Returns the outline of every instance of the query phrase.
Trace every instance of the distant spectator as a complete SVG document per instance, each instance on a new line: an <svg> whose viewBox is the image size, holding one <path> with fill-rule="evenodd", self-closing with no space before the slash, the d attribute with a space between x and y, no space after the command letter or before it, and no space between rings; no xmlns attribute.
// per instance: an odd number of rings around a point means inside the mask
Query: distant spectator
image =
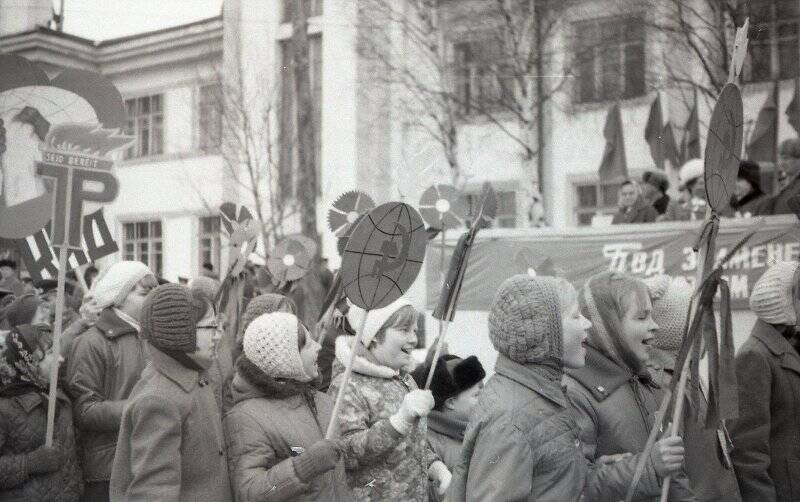
<svg viewBox="0 0 800 502"><path fill-rule="evenodd" d="M218 279L218 274L215 272L213 264L209 262L204 262L202 266L201 272L202 276Z"/></svg>
<svg viewBox="0 0 800 502"><path fill-rule="evenodd" d="M84 279L88 288L92 288L91 287L99 272L97 268L93 264L86 269L84 273Z"/></svg>
<svg viewBox="0 0 800 502"><path fill-rule="evenodd" d="M27 294L36 294L37 292L36 288L33 283L33 280L29 277L25 277L21 279L23 283L25 288L24 293Z"/></svg>
<svg viewBox="0 0 800 502"><path fill-rule="evenodd" d="M612 220L612 224L650 223L655 221L658 215L653 206L647 204L642 197L640 189L635 182L630 179L622 183L619 192L619 210Z"/></svg>
<svg viewBox="0 0 800 502"><path fill-rule="evenodd" d="M761 187L760 176L760 166L756 162L749 160L744 160L740 162L736 186L736 202L732 205L737 214L743 217L748 217L755 214L761 202L764 198L765 194Z"/></svg>
<svg viewBox="0 0 800 502"><path fill-rule="evenodd" d="M667 193L669 186L669 182L667 177L663 172L651 171L646 171L642 177L642 195L645 201L654 208L659 215L663 215L667 210L670 204L674 204Z"/></svg>
<svg viewBox="0 0 800 502"><path fill-rule="evenodd" d="M677 221L700 220L704 219L707 205L705 198L705 186L703 177L704 171L704 162L700 159L690 159L679 169L679 179L681 184L678 188L678 192L677 203L668 208L667 212L659 218L659 221Z"/></svg>
<svg viewBox="0 0 800 502"><path fill-rule="evenodd" d="M11 259L0 259L0 289L5 289L11 291L16 296L21 296L25 291L25 287L21 280L18 277L18 267L16 262Z"/></svg>
<svg viewBox="0 0 800 502"><path fill-rule="evenodd" d="M782 142L780 150L780 160L779 183L780 189L777 194L765 197L760 202L754 214L761 215L793 214L793 210L789 207L788 202L793 196L800 194L800 139L791 139Z"/></svg>

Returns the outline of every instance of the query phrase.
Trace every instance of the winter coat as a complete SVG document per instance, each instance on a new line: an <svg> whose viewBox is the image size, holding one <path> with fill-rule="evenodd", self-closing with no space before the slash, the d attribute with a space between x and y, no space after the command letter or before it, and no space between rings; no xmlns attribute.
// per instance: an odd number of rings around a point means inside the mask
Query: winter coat
<svg viewBox="0 0 800 502"><path fill-rule="evenodd" d="M612 224L623 224L646 223L655 222L658 216L658 214L654 207L645 203L640 197L634 205L629 208L621 207L612 219Z"/></svg>
<svg viewBox="0 0 800 502"><path fill-rule="evenodd" d="M120 318L112 308L106 308L94 325L75 339L67 363L67 379L69 392L74 402L74 418L80 445L79 451L85 481L106 481L110 479L112 466L123 409L130 394L140 377L146 361L142 343L135 328Z"/></svg>
<svg viewBox="0 0 800 502"><path fill-rule="evenodd" d="M418 387L409 373L398 373L387 367L378 365L370 353L364 350L363 354L370 364L355 365L345 391L337 421L339 428L339 435L346 443L346 465L349 486L353 489L356 501L384 501L425 502L427 498L428 481L427 470L438 458L428 445L426 440L427 420L421 418L407 435L403 436L390 424L389 417L397 412L406 394ZM342 386L343 372L333 378L328 393L334 398ZM347 360L337 349L338 367L334 367L335 374ZM339 337L344 342L348 341L346 337Z"/></svg>
<svg viewBox="0 0 800 502"><path fill-rule="evenodd" d="M223 337L216 346L212 363L208 371L208 375L213 389L215 398L223 416L226 412L232 408L234 404L231 389L231 384L234 373L234 369L232 353L230 346L230 339L227 337Z"/></svg>
<svg viewBox="0 0 800 502"><path fill-rule="evenodd" d="M453 419L438 411L432 411L428 416L428 424L427 439L431 448L442 460L450 471L452 472L460 462L462 445L467 422L463 422Z"/></svg>
<svg viewBox="0 0 800 502"><path fill-rule="evenodd" d="M54 446L64 454L64 463L58 471L45 474L29 474L26 455L44 445L47 425L47 413L48 401L46 396L33 392L14 397L0 398L0 502L70 502L80 500L83 488L83 483L77 456L72 419L71 404L65 394L59 390L54 431Z"/></svg>
<svg viewBox="0 0 800 502"><path fill-rule="evenodd" d="M687 391L685 397L683 427L686 472L691 488L699 502L741 502L741 498L734 470L725 459L726 452L729 456L731 450L726 429L706 429L702 421L698 421L694 418L705 415L708 404L702 393L699 404L693 401L691 392ZM673 377L675 358L667 352L651 348L651 362L654 355L660 359L660 364L653 367L652 372L664 389L668 387ZM695 383L689 380L688 385L691 386Z"/></svg>
<svg viewBox="0 0 800 502"><path fill-rule="evenodd" d="M127 502L141 501L154 502L230 502L234 500L229 479L220 412L206 374L184 367L174 359L155 348L148 346L150 361L134 389L124 410L110 484L110 497L112 501Z"/></svg>
<svg viewBox="0 0 800 502"><path fill-rule="evenodd" d="M306 449L323 439L333 407L333 401L328 395L312 390L313 408L301 390L296 390L303 384L280 384L265 375L248 361L240 359L233 385L234 406L224 419L230 476L238 502L310 501L349 502L355 497L348 486L343 459L334 470L318 476L307 484L298 478L292 461L297 449Z"/></svg>
<svg viewBox="0 0 800 502"><path fill-rule="evenodd" d="M624 499L642 452L645 446L664 392L657 384L640 380L592 346L587 346L586 365L582 369L568 370L565 379L571 401L578 413L584 452L587 458L595 460L602 456L629 453L633 455L608 465L598 474L597 482L589 483L588 501L617 502ZM660 497L660 482L654 468L653 462L649 460L645 465L644 474L639 482L639 496L633 500L648 501L658 501ZM696 500L689 487L687 478L683 475L673 479L669 501L692 501Z"/></svg>
<svg viewBox="0 0 800 502"><path fill-rule="evenodd" d="M559 374L550 375L540 366L519 364L500 354L495 367L496 373L490 377L482 392L465 433L461 459L454 473L447 500L456 502L471 501L491 502L500 501L575 502L583 499L585 486L588 478L588 468L581 449L576 418L561 387Z"/></svg>
<svg viewBox="0 0 800 502"><path fill-rule="evenodd" d="M752 191L746 195L740 200L733 204L732 209L743 217L749 213L752 216L756 215L759 208L766 198L766 195L760 189Z"/></svg>
<svg viewBox="0 0 800 502"><path fill-rule="evenodd" d="M739 419L730 421L729 427L734 447L732 456L743 500L749 502L800 501L800 356L794 347L772 326L758 319L750 336L741 347L736 357L736 368L739 385Z"/></svg>

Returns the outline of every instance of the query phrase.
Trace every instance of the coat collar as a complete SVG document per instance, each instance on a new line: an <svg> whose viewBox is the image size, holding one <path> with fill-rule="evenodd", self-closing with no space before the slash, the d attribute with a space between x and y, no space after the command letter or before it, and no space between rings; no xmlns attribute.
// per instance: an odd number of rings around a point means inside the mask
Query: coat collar
<svg viewBox="0 0 800 502"><path fill-rule="evenodd" d="M495 372L520 384L563 407L567 407L567 401L562 388L560 379L554 379L541 370L541 368L534 364L523 365L514 361L499 353L495 368Z"/></svg>
<svg viewBox="0 0 800 502"><path fill-rule="evenodd" d="M800 356L794 348L785 337L772 326L759 319L754 326L752 336L762 342L772 353L780 358L782 367L788 369L793 370L800 375Z"/></svg>
<svg viewBox="0 0 800 502"><path fill-rule="evenodd" d="M29 393L14 397L13 400L28 414L41 404L42 405L46 406L48 398L46 394L35 392L29 392ZM58 388L57 393L57 400L61 401L64 403L69 404L69 400L62 390Z"/></svg>
<svg viewBox="0 0 800 502"><path fill-rule="evenodd" d="M147 348L150 359L150 363L154 369L177 384L184 392L189 393L200 383L202 377L199 372L185 367L171 357L149 344L147 344Z"/></svg>
<svg viewBox="0 0 800 502"><path fill-rule="evenodd" d="M469 422L451 418L439 411L434 410L429 413L427 423L429 429L435 432L459 441L463 441L464 437L464 432Z"/></svg>
<svg viewBox="0 0 800 502"><path fill-rule="evenodd" d="M586 349L586 363L583 368L566 371L570 376L591 392L595 399L601 401L607 398L616 390L628 381L641 380L629 370L621 367L600 351L590 345ZM646 384L655 387L659 387L651 378Z"/></svg>
<svg viewBox="0 0 800 502"><path fill-rule="evenodd" d="M95 325L100 332L108 339L113 339L126 334L138 334L137 328L121 319L116 312L114 308L110 307L103 310L100 315Z"/></svg>

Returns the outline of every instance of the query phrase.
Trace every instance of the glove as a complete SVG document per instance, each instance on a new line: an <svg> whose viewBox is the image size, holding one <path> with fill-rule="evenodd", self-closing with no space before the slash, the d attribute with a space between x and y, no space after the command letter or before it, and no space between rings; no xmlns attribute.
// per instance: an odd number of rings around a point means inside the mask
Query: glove
<svg viewBox="0 0 800 502"><path fill-rule="evenodd" d="M433 409L435 403L431 391L417 390L412 391L405 396L398 411L390 417L390 422L397 431L404 435L408 433L417 418L424 417Z"/></svg>
<svg viewBox="0 0 800 502"><path fill-rule="evenodd" d="M27 454L27 465L29 474L43 474L57 471L63 463L63 454L59 448L42 446L37 449Z"/></svg>
<svg viewBox="0 0 800 502"><path fill-rule="evenodd" d="M336 467L342 452L341 442L324 439L315 443L299 456L292 458L293 465L299 479L305 483L309 482L316 477Z"/></svg>
<svg viewBox="0 0 800 502"><path fill-rule="evenodd" d="M452 480L452 474L442 461L435 461L428 469L428 477L435 482L436 490L438 495L443 496L446 492Z"/></svg>

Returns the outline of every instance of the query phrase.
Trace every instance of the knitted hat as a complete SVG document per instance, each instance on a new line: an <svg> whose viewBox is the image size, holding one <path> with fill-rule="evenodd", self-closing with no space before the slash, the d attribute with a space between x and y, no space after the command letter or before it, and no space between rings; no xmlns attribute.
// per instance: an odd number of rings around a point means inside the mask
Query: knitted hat
<svg viewBox="0 0 800 502"><path fill-rule="evenodd" d="M140 280L152 272L147 266L140 262L134 261L123 261L114 264L106 270L104 274L96 279L92 288L92 295L98 307L102 309L111 306L119 306L136 286Z"/></svg>
<svg viewBox="0 0 800 502"><path fill-rule="evenodd" d="M360 341L364 346L368 347L374 339L376 335L393 314L405 306L413 306L411 301L407 297L402 297L385 307L369 311L364 327L364 331ZM353 328L357 330L360 328L364 318L365 312L362 308L352 305L349 309L347 316L349 322Z"/></svg>
<svg viewBox="0 0 800 502"><path fill-rule="evenodd" d="M769 267L757 281L752 291L749 302L751 310L763 321L770 324L797 325L797 320L793 298L793 290L796 286L796 279L795 275L798 269L798 262L780 261Z"/></svg>
<svg viewBox="0 0 800 502"><path fill-rule="evenodd" d="M683 338L684 330L692 295L694 291L690 284L682 277L673 278L667 275L657 275L644 280L650 294L653 308L652 313L653 319L659 327L652 346L666 351L675 352L679 351Z"/></svg>
<svg viewBox="0 0 800 502"><path fill-rule="evenodd" d="M435 403L435 409L440 410L447 399L454 397L478 384L485 378L486 374L480 362L476 356L472 356L462 359L454 355L444 355L439 358L430 387ZM424 388L430 368L430 364L417 366L412 375L419 388Z"/></svg>
<svg viewBox="0 0 800 502"><path fill-rule="evenodd" d="M666 175L661 172L651 171L646 171L642 176L642 181L649 184L654 186L660 191L665 193L669 187L669 181Z"/></svg>
<svg viewBox="0 0 800 502"><path fill-rule="evenodd" d="M213 278L204 276L193 278L187 285L194 295L198 296L207 302L213 305L217 294L220 288L221 284L219 281Z"/></svg>
<svg viewBox="0 0 800 502"><path fill-rule="evenodd" d="M244 331L254 319L264 314L276 312L283 307L288 306L293 314L296 310L294 304L290 299L282 295L271 293L257 296L249 302L242 316L241 326Z"/></svg>
<svg viewBox="0 0 800 502"><path fill-rule="evenodd" d="M29 324L31 323L39 306L43 303L42 299L36 295L31 294L27 294L17 298L5 308L5 316L10 327Z"/></svg>
<svg viewBox="0 0 800 502"><path fill-rule="evenodd" d="M298 347L298 329L305 329L295 315L283 312L274 312L259 316L251 321L244 334L243 350L245 357L262 371L267 376L278 379L290 379L303 382L307 382L312 379L304 371L303 364Z"/></svg>
<svg viewBox="0 0 800 502"><path fill-rule="evenodd" d="M488 318L490 340L497 351L514 361L522 364L551 362L561 366L562 350L562 331L561 308L558 290L558 281L564 280L550 277L532 277L523 273L512 277L503 282L495 296Z"/></svg>
<svg viewBox="0 0 800 502"><path fill-rule="evenodd" d="M740 162L737 177L746 180L751 186L754 191L761 193L763 193L761 188L760 167L758 163L751 160L744 160Z"/></svg>
<svg viewBox="0 0 800 502"><path fill-rule="evenodd" d="M682 184L686 185L689 182L704 175L704 161L696 157L695 159L691 159L682 165L679 171L679 178Z"/></svg>
<svg viewBox="0 0 800 502"><path fill-rule="evenodd" d="M646 285L639 279L624 274L613 272L601 272L591 277L584 285L579 295L579 299L582 313L593 324L589 331L589 343L623 368L627 368L635 373L640 373L644 369L630 345L622 327L623 318L626 311L626 306L623 301L628 295L640 293L646 299L649 295Z"/></svg>
<svg viewBox="0 0 800 502"><path fill-rule="evenodd" d="M160 350L190 353L196 351L196 325L203 317L207 310L207 305L200 297L193 295L185 285L167 284L156 287L148 294L143 303L141 324L143 336L155 347Z"/></svg>

